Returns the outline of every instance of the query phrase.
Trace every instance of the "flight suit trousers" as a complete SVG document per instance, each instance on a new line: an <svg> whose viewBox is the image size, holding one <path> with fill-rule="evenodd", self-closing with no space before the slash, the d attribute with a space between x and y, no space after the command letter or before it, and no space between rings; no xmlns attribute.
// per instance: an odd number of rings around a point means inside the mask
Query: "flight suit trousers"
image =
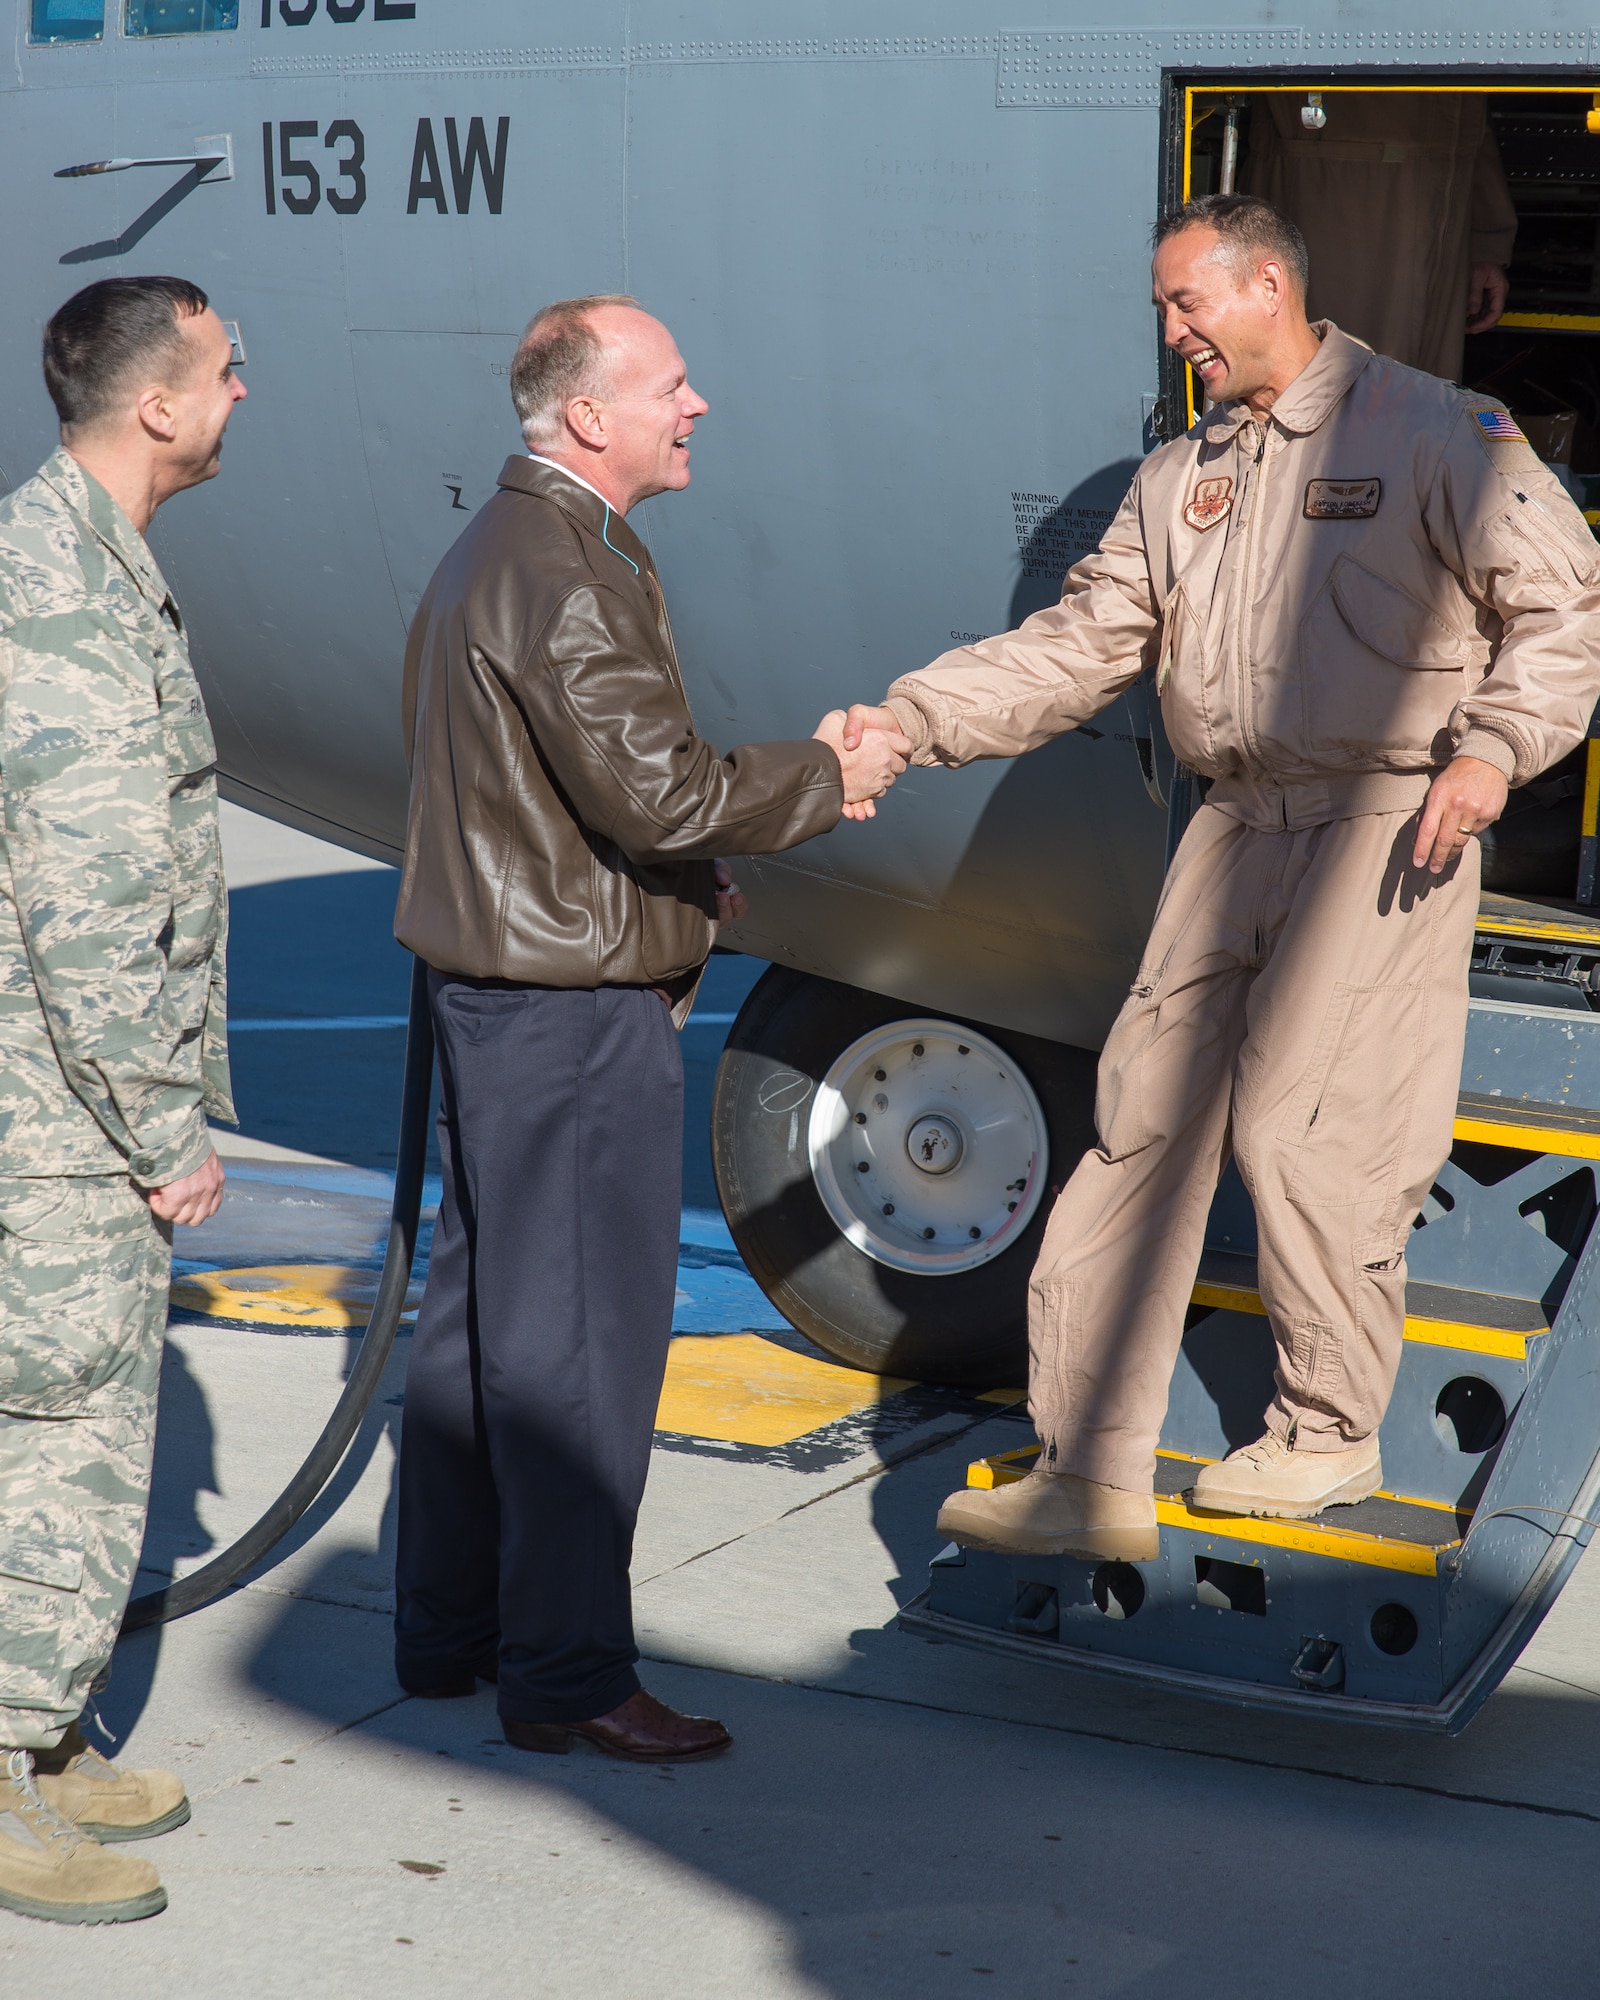
<svg viewBox="0 0 1600 2000"><path fill-rule="evenodd" d="M0 1748L52 1748L82 1711L95 1681L109 1662L139 1560L145 1526L170 1273L170 1232L126 1176L0 1179Z"/></svg>
<svg viewBox="0 0 1600 2000"><path fill-rule="evenodd" d="M1375 1431L1389 1402L1403 1344L1405 1244L1413 1220L1451 1146L1468 1004L1468 973L1480 882L1477 843L1437 878L1410 865L1417 812L1366 815L1295 830L1256 830L1207 805L1194 818L1169 872L1139 975L1102 1051L1096 1110L1099 1145L1084 1156L1052 1211L1030 1286L1030 1410L1050 1469L1133 1491L1151 1491L1158 1441L1214 1192L1231 1147L1257 1214L1260 1289L1277 1348L1274 1395L1264 1422L1300 1450L1340 1451Z"/></svg>

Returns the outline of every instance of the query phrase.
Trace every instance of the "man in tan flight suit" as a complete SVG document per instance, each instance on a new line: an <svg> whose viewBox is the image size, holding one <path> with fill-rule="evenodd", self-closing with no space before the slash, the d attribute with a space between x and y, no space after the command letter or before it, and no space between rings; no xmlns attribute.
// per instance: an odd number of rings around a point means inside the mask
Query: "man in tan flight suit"
<svg viewBox="0 0 1600 2000"><path fill-rule="evenodd" d="M1260 1286L1277 1346L1276 1390L1260 1441L1201 1471L1193 1502L1218 1512L1307 1517L1381 1485L1378 1434L1402 1350L1406 1235L1450 1144L1465 1028L1479 861L1471 837L1498 818L1507 795L1580 741L1600 687L1600 554L1580 515L1499 407L1388 360L1305 312L1304 248L1291 224L1249 196L1194 201L1161 225L1152 274L1166 342L1193 366L1214 406L1193 430L1148 457L1098 551L1071 570L1059 605L893 683L883 708L852 710L846 729L900 726L923 766L1018 754L1088 720L1151 665L1175 753L1212 782L1167 875L1148 948L1099 1065L1098 1137L1056 1202L1030 1288L1031 1412L1044 1450L1027 1480L947 1500L940 1531L971 1546L1138 1561L1156 1556L1155 1451L1213 1192L1231 1146L1257 1210Z"/></svg>
<svg viewBox="0 0 1600 2000"><path fill-rule="evenodd" d="M1328 317L1382 354L1454 382L1462 375L1464 334L1488 331L1506 308L1507 277L1517 221L1483 95L1442 92L1329 92L1323 100L1324 127L1309 130L1300 118L1306 99L1298 93L1270 92L1255 96L1241 188L1267 200L1299 228L1307 244L1312 272L1307 304L1312 319Z"/></svg>

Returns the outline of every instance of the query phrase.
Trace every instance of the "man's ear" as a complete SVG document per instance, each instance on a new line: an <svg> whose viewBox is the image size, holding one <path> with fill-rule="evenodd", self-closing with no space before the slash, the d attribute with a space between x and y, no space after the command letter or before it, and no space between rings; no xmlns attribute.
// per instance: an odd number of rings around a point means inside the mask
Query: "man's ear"
<svg viewBox="0 0 1600 2000"><path fill-rule="evenodd" d="M178 426L174 399L170 390L162 386L152 386L143 391L137 401L136 408L140 423L148 434L162 442L170 442L176 437Z"/></svg>
<svg viewBox="0 0 1600 2000"><path fill-rule="evenodd" d="M1258 266L1257 275L1258 281L1262 286L1269 312L1275 317L1282 311L1292 295L1290 284L1283 266L1275 259L1266 259Z"/></svg>
<svg viewBox="0 0 1600 2000"><path fill-rule="evenodd" d="M603 403L589 397L577 397L568 402L565 413L567 426L580 444L592 449L603 449L608 442Z"/></svg>

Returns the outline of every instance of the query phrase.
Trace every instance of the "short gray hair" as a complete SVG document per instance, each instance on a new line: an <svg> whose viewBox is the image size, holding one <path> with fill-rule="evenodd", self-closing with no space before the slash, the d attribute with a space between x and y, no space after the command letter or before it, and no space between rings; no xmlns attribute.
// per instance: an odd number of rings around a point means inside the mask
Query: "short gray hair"
<svg viewBox="0 0 1600 2000"><path fill-rule="evenodd" d="M611 388L607 355L590 322L599 308L618 306L642 310L637 299L625 294L595 294L554 302L536 314L523 335L511 367L511 393L526 443L535 450L559 442L565 407L573 397L588 394L603 398Z"/></svg>
<svg viewBox="0 0 1600 2000"><path fill-rule="evenodd" d="M1296 225L1265 200L1255 196L1229 193L1194 198L1160 219L1153 232L1153 247L1158 247L1171 237L1194 227L1211 228L1221 239L1224 250L1236 266L1242 258L1274 258L1291 274L1304 298L1309 282L1309 259L1304 237Z"/></svg>

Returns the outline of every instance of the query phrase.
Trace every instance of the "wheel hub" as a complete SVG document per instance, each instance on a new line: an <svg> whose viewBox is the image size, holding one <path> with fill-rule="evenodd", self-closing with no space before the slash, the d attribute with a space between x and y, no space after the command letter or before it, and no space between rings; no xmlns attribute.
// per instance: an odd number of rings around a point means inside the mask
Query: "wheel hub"
<svg viewBox="0 0 1600 2000"><path fill-rule="evenodd" d="M986 1263L1010 1247L1037 1211L1049 1159L1046 1129L1038 1099L1004 1050L969 1028L936 1019L915 1019L888 1024L858 1039L838 1057L819 1085L810 1116L807 1146L816 1187L834 1223L857 1248L886 1266L923 1275L955 1274Z"/></svg>
<svg viewBox="0 0 1600 2000"><path fill-rule="evenodd" d="M906 1135L906 1150L914 1166L924 1173L942 1176L958 1167L965 1148L965 1141L959 1125L950 1117L931 1115L917 1120Z"/></svg>

